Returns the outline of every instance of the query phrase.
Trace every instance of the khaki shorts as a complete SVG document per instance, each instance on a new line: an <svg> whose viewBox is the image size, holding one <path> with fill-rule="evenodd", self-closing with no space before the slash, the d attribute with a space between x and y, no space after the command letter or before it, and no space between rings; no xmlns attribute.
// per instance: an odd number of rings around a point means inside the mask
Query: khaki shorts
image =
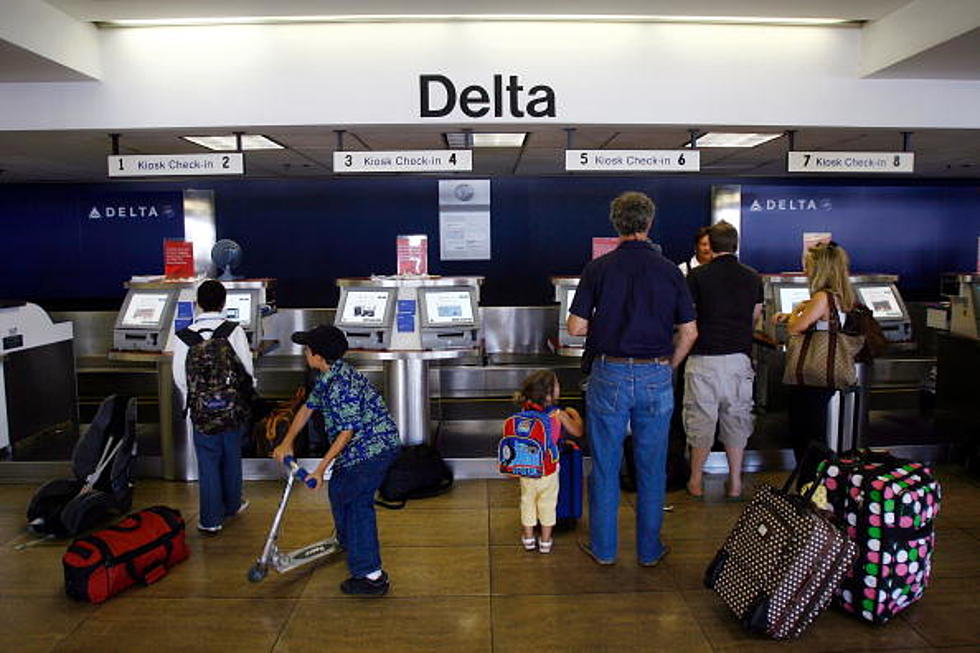
<svg viewBox="0 0 980 653"><path fill-rule="evenodd" d="M688 358L686 366L684 395L682 416L688 444L692 447L710 449L714 443L714 436L717 424L721 443L727 447L744 448L753 431L754 421L753 410L753 386L754 374L749 357L740 353L716 356L693 355Z"/></svg>
<svg viewBox="0 0 980 653"><path fill-rule="evenodd" d="M554 526L556 522L556 513L559 485L559 475L557 471L549 475L539 478L520 478L521 494L520 501L521 521L523 527L535 527L539 521L541 525L547 527Z"/></svg>

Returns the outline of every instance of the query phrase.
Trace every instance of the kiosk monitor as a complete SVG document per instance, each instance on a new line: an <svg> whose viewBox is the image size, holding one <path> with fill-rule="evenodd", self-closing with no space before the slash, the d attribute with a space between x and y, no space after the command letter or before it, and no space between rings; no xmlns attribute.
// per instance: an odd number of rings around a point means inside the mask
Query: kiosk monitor
<svg viewBox="0 0 980 653"><path fill-rule="evenodd" d="M892 287L885 285L878 286L859 286L857 290L864 304L872 310L874 318L879 320L900 319L904 318L904 312Z"/></svg>
<svg viewBox="0 0 980 653"><path fill-rule="evenodd" d="M471 326L475 325L475 304L473 292L468 288L423 288L421 295L423 309L421 317L421 324L425 327L448 327Z"/></svg>
<svg viewBox="0 0 980 653"><path fill-rule="evenodd" d="M121 313L117 326L124 328L132 328L152 330L158 330L162 329L165 315L174 297L173 293L164 291L148 291L144 292L132 291L129 295Z"/></svg>
<svg viewBox="0 0 980 653"><path fill-rule="evenodd" d="M805 286L790 286L784 285L778 287L779 313L791 313L794 307L801 302L808 300L810 296L809 288Z"/></svg>
<svg viewBox="0 0 980 653"><path fill-rule="evenodd" d="M255 327L258 317L258 293L254 290L228 290L224 310L224 317L228 320L238 322L246 332L252 331Z"/></svg>
<svg viewBox="0 0 980 653"><path fill-rule="evenodd" d="M338 311L339 318L337 322L338 326L353 328L378 327L388 327L394 296L394 288L359 288L346 290L343 294Z"/></svg>

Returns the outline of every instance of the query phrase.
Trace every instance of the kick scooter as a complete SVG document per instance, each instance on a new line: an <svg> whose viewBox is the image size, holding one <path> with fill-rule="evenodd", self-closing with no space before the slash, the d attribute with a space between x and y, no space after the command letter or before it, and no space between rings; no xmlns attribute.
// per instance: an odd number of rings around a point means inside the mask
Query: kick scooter
<svg viewBox="0 0 980 653"><path fill-rule="evenodd" d="M283 517L296 478L312 488L316 486L316 482L305 469L299 466L293 456L287 456L283 462L289 470L285 488L261 555L247 573L248 581L255 583L261 582L266 577L270 566L281 574L306 564L333 554L341 548L335 536L314 543L288 552L279 551L278 542Z"/></svg>

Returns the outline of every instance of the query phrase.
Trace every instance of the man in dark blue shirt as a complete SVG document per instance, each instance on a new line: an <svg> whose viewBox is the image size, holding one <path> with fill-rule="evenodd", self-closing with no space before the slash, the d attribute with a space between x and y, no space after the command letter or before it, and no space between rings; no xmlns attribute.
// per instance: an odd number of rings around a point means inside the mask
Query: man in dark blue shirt
<svg viewBox="0 0 980 653"><path fill-rule="evenodd" d="M586 356L594 356L586 394L587 426L593 465L589 480L590 516L590 543L582 547L599 564L614 564L618 549L617 521L619 497L619 473L627 424L631 424L637 472L637 552L640 565L655 566L669 551L660 539L666 475L665 470L669 426L673 407L673 371L686 356L697 336L694 308L687 285L679 269L654 249L649 239L655 207L650 198L639 192L625 192L612 201L610 218L621 240L617 249L587 264L571 307L567 325L570 335L586 335Z"/></svg>

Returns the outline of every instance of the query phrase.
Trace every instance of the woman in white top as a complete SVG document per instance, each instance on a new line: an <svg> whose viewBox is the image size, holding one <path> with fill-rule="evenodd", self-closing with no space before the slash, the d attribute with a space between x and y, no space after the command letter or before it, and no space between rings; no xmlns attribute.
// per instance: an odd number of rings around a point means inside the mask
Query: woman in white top
<svg viewBox="0 0 980 653"><path fill-rule="evenodd" d="M795 306L792 312L775 314L773 321L786 323L789 334L794 335L801 334L811 328L819 330L826 329L829 318L830 305L829 296L833 296L835 306L839 313L840 325L844 324L846 315L856 304L856 294L850 282L849 259L847 252L834 242L817 244L809 249L804 258L804 270L809 282L810 299ZM797 386L790 386L789 420L797 461L801 459L811 441L825 442L827 403L835 391L829 389Z"/></svg>
<svg viewBox="0 0 980 653"><path fill-rule="evenodd" d="M696 232L694 240L695 248L695 253L689 261L682 262L678 266L685 277L694 268L712 261L713 256L708 235L709 227L702 227Z"/></svg>

